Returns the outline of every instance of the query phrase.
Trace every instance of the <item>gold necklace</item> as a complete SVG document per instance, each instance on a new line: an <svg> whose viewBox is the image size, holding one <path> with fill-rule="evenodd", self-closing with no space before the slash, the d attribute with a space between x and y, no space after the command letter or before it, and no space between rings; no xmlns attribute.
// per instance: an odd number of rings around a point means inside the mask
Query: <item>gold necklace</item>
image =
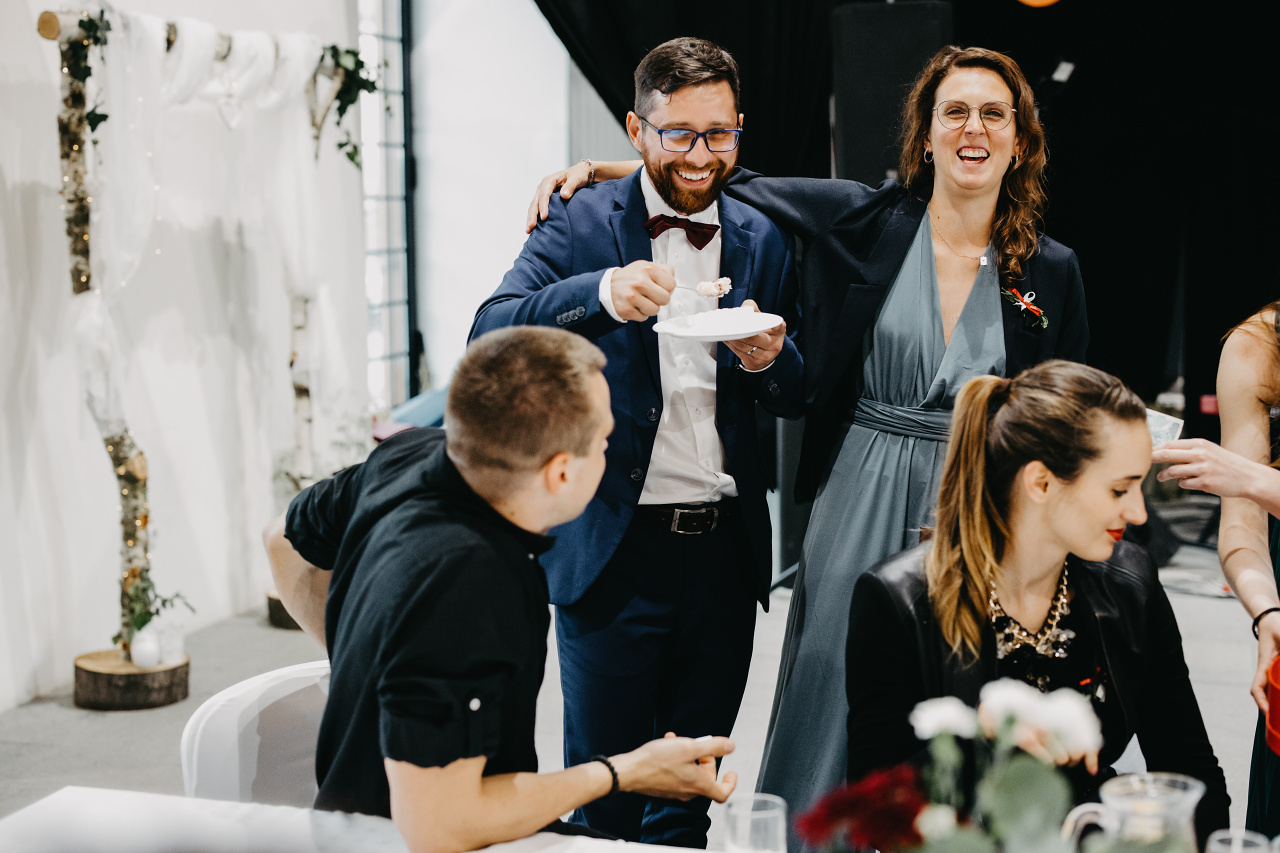
<svg viewBox="0 0 1280 853"><path fill-rule="evenodd" d="M935 227L933 231L943 242L945 246L957 256L968 259L978 261L981 266L987 265L987 260L985 251L981 256L969 256L959 252L949 243L939 230ZM931 215L931 206L928 211Z"/></svg>
<svg viewBox="0 0 1280 853"><path fill-rule="evenodd" d="M1070 612L1067 595L1068 585L1068 567L1064 562L1051 608L1041 629L1033 634L1007 613L999 603L993 578L990 586L989 599L989 616L995 636L997 658L1001 660L1020 647L1028 646L1041 656L1061 659L1067 657L1067 646L1076 634L1073 630L1058 628L1061 618Z"/></svg>

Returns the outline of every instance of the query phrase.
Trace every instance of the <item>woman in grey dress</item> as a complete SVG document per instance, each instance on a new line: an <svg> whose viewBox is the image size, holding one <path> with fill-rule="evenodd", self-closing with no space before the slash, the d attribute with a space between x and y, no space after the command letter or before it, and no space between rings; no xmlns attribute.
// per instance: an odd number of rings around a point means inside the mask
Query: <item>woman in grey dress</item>
<svg viewBox="0 0 1280 853"><path fill-rule="evenodd" d="M979 48L940 50L918 77L904 107L900 178L874 189L852 181L762 177L737 169L723 192L766 213L802 243L801 292L807 414L796 496L801 503L817 497L792 600L759 789L785 798L797 814L845 779L847 707L844 677L849 604L856 578L877 562L915 543L931 517L954 396L967 379L986 373L1010 375L1050 357L1083 361L1088 339L1082 283L1074 253L1036 231L1045 199L1042 176L1048 154L1030 86L1011 58ZM585 163L544 179L535 202L545 216L545 197L557 186L565 198L591 178ZM596 162L593 169L600 180L625 176L640 164ZM875 654L877 649L852 649L850 654Z"/></svg>

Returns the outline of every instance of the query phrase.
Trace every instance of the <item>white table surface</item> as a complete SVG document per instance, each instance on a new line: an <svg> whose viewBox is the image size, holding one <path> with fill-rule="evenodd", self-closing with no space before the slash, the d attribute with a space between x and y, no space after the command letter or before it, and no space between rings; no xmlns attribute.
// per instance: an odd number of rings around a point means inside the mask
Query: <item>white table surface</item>
<svg viewBox="0 0 1280 853"><path fill-rule="evenodd" d="M0 820L0 850L4 853L336 853L340 851L406 853L406 847L390 820L379 817L319 811L294 807L220 801L110 789L69 786ZM529 838L490 847L491 853L622 853L622 847L641 847L621 842L540 833ZM645 853L666 849L644 846Z"/></svg>

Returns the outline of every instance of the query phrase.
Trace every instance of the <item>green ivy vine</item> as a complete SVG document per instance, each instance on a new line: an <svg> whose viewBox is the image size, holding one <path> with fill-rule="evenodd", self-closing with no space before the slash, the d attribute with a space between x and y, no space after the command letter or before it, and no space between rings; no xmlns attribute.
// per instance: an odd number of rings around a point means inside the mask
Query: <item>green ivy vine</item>
<svg viewBox="0 0 1280 853"><path fill-rule="evenodd" d="M62 58L67 75L83 84L92 74L90 59L91 48L104 48L108 42L107 34L111 29L110 21L106 17L105 11L100 11L97 18L86 16L77 21L83 38L70 37L62 50ZM85 113L85 118L91 135L109 117L95 105Z"/></svg>
<svg viewBox="0 0 1280 853"><path fill-rule="evenodd" d="M362 92L373 93L377 91L377 79L374 73L360 57L357 50L330 45L324 49L337 68L342 69L341 82L335 96L337 124L344 134L344 138L337 143L337 148L358 168L362 168L360 146L353 137L351 131L343 123L344 117L350 107L354 106Z"/></svg>

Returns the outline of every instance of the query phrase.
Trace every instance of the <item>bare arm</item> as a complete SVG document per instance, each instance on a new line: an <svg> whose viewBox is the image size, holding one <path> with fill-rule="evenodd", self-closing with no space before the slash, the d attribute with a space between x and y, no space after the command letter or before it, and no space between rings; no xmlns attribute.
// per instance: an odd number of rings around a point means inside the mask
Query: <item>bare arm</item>
<svg viewBox="0 0 1280 853"><path fill-rule="evenodd" d="M331 573L308 562L295 550L285 535L285 515L281 514L264 528L263 539L277 591L286 609L303 630L322 646L326 646L324 618Z"/></svg>
<svg viewBox="0 0 1280 853"><path fill-rule="evenodd" d="M1230 336L1224 346L1217 377L1223 448L1258 464L1266 464L1269 453L1269 430L1268 411L1262 400L1268 359L1262 341L1238 330ZM1246 497L1223 497L1219 537L1219 555L1225 577L1251 617L1280 604L1269 549L1266 512L1258 504ZM1260 709L1267 710L1266 671L1271 661L1280 651L1280 612L1264 617L1259 624L1260 637L1257 669L1251 692Z"/></svg>
<svg viewBox="0 0 1280 853"><path fill-rule="evenodd" d="M392 818L412 853L456 853L531 835L563 814L609 793L613 778L602 762L591 762L554 773L517 773L482 777L486 757L458 759L444 767L427 768L387 758L384 762L390 786ZM722 803L737 784L735 774L727 773L723 781L717 781L715 759L732 751L733 741L722 737L694 740L668 734L667 738L650 742L635 751L610 758L619 775L620 790L687 800L695 796L708 796Z"/></svg>

